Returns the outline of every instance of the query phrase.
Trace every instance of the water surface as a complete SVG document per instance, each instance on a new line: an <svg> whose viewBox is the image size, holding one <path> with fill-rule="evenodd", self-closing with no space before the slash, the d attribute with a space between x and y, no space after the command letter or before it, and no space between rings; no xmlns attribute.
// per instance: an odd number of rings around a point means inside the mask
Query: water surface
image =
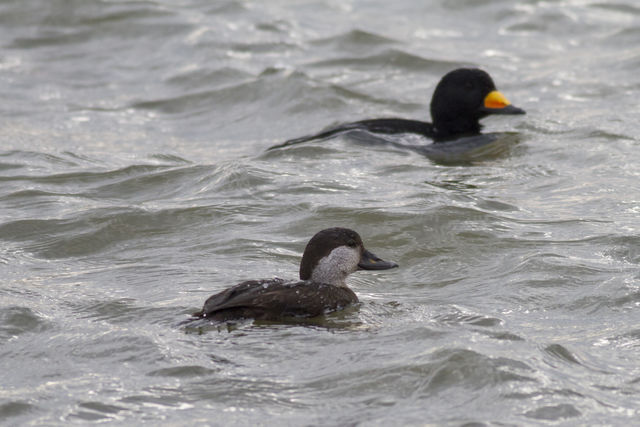
<svg viewBox="0 0 640 427"><path fill-rule="evenodd" d="M0 419L11 426L101 423L167 425L424 425L629 424L640 417L640 253L639 118L640 8L632 1L378 1L55 1L15 0L0 4L0 361ZM401 265L400 270L356 273L349 281L362 303L314 323L256 324L191 329L178 326L212 294L245 279L296 276L303 247L314 232L332 225L355 228L372 251ZM443 73L460 66L478 66L491 73L499 89L528 115L485 118L486 131L507 134L507 140L471 156L443 161L383 144L369 144L348 135L268 152L267 147L347 121L386 116L427 119L430 93Z"/></svg>

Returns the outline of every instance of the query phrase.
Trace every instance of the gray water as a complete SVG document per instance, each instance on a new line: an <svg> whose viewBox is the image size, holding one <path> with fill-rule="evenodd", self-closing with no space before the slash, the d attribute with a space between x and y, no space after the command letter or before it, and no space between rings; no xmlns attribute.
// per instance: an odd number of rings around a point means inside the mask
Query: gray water
<svg viewBox="0 0 640 427"><path fill-rule="evenodd" d="M0 420L7 425L117 424L180 425L630 425L640 418L640 136L640 7L635 0L484 1L207 1L7 0L0 2ZM186 328L180 325L210 295L243 280L276 276L295 279L303 246L316 231L333 225L357 229L370 251L400 264L400 270L355 273L348 281L362 303L312 323L242 323L233 327ZM347 135L268 152L267 147L343 122L386 116L427 119L431 92L442 74L463 65L487 69L502 92L528 115L485 118L486 131L507 133L506 143L446 163L382 144L367 145Z"/></svg>

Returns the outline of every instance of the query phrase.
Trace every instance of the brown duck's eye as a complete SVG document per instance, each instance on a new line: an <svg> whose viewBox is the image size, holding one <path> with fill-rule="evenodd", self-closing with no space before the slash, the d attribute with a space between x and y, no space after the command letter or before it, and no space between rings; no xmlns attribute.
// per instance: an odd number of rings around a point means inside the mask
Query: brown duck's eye
<svg viewBox="0 0 640 427"><path fill-rule="evenodd" d="M348 242L348 246L351 247L356 247L357 245L356 241L354 240L349 240Z"/></svg>

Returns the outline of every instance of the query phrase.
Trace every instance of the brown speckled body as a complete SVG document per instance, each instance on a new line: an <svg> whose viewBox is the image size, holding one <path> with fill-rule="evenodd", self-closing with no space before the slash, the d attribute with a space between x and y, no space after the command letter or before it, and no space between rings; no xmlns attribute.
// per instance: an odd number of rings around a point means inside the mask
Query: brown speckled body
<svg viewBox="0 0 640 427"><path fill-rule="evenodd" d="M259 320L274 320L290 317L316 317L328 312L338 310L350 304L357 303L358 299L354 292L349 288L327 284L307 281L287 281L276 278L275 279L246 281L210 297L205 303L202 311L193 315L217 321L226 321L241 318L253 318Z"/></svg>
<svg viewBox="0 0 640 427"><path fill-rule="evenodd" d="M335 227L323 230L315 234L308 243L303 254L300 267L300 280L287 281L277 278L245 281L216 294L207 299L201 311L194 313L194 317L210 319L216 321L225 321L243 318L252 318L260 320L275 320L292 317L314 317L340 309L350 304L357 303L358 299L354 292L345 284L348 275L358 270L384 270L397 267L396 263L384 261L365 249L360 236L353 230Z"/></svg>

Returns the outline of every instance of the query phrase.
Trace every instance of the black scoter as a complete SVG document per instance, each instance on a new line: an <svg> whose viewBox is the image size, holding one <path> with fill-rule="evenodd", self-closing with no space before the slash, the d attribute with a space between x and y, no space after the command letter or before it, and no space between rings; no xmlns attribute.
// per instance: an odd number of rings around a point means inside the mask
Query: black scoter
<svg viewBox="0 0 640 427"><path fill-rule="evenodd" d="M447 73L440 81L433 92L430 108L433 122L427 122L396 118L369 119L340 125L316 134L293 139L269 149L280 148L313 140L328 138L345 132L360 131L383 135L398 134L413 134L431 139L437 144L467 138L477 146L486 141L477 139L482 127L479 121L486 116L495 114L508 115L525 114L524 110L512 105L503 94L499 92L489 74L480 69L460 68ZM417 146L407 146L400 144L393 144L415 149ZM417 149L428 154L429 150Z"/></svg>

